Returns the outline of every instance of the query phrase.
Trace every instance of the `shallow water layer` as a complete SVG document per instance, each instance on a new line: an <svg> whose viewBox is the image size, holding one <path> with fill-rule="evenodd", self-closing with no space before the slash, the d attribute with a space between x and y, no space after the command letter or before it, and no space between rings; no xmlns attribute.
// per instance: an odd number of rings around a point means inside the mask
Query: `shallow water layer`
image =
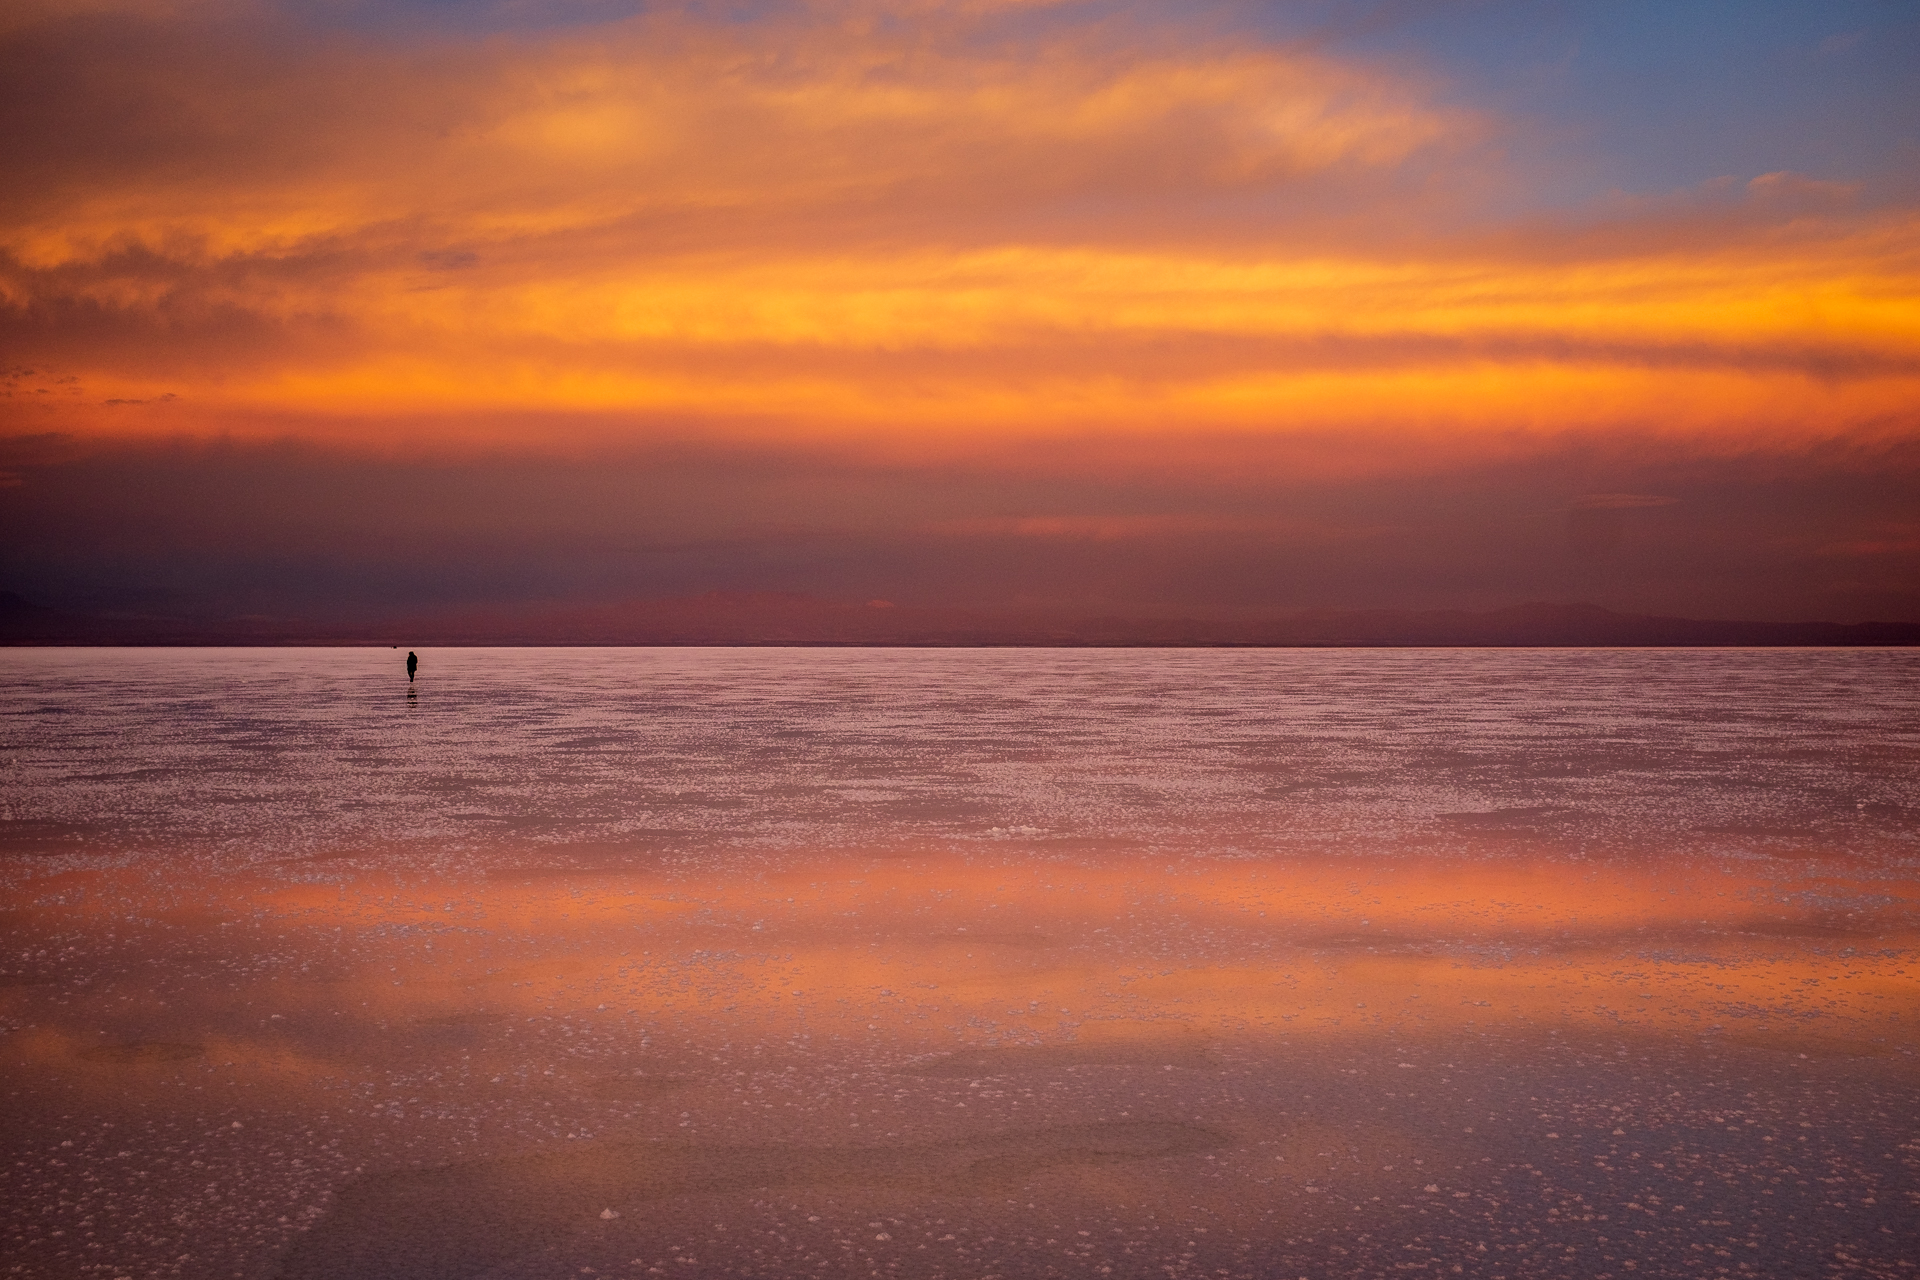
<svg viewBox="0 0 1920 1280"><path fill-rule="evenodd" d="M1920 911L1914 816L1920 809L1920 660L1904 652L430 651L412 688L390 650L7 652L0 835L0 1272L26 1275L214 1277L858 1276L1897 1275L1920 1253Z"/></svg>

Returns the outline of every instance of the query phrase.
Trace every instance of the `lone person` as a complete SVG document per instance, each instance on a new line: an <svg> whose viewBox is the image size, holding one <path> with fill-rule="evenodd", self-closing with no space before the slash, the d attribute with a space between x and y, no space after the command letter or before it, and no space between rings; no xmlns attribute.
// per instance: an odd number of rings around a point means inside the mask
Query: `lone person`
<svg viewBox="0 0 1920 1280"><path fill-rule="evenodd" d="M407 656L406 663L406 668L410 685L414 682L419 660L414 652L410 651Z"/></svg>

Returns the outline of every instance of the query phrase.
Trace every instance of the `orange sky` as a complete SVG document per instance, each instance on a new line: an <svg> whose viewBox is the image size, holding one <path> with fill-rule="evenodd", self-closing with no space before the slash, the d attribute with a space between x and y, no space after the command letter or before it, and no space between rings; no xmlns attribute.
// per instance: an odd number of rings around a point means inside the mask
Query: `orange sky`
<svg viewBox="0 0 1920 1280"><path fill-rule="evenodd" d="M1480 214L1489 197L1522 182L1493 145L1503 122L1440 103L1430 75L1278 45L1261 49L1142 21L1075 24L1008 45L983 40L977 6L838 5L733 25L670 12L581 31L398 48L344 38L288 48L250 30L117 14L115 43L100 24L33 3L14 11L12 36L79 78L78 102L40 107L80 136L29 146L6 210L4 296L15 312L14 424L90 433L277 432L290 414L315 436L365 440L394 412L428 415L456 442L471 411L589 411L595 434L694 420L718 435L973 440L1065 432L1286 432L1333 426L1477 436L1629 426L1704 438L1891 437L1911 432L1920 395L1920 221L1912 207L1862 207L1852 186L1776 172L1565 218L1499 225Z"/></svg>
<svg viewBox="0 0 1920 1280"><path fill-rule="evenodd" d="M900 0L774 5L723 17L695 5L505 29L420 26L393 32L240 0L22 0L0 20L13 94L0 218L0 417L20 480L23 439L56 437L87 450L146 440L297 441L375 455L588 457L671 444L826 452L854 467L954 461L1037 475L1022 449L1077 449L1069 474L1095 474L1115 460L1232 479L1267 444L1294 449L1274 472L1433 475L1590 445L1645 458L1796 458L1818 449L1905 455L1920 433L1920 206L1883 172L1794 173L1784 145L1768 170L1702 173L1660 189L1546 198L1602 154L1540 157L1555 128L1474 92L1457 59L1273 34L1233 5L1172 16L1092 4ZM950 519L1237 519L1212 500L1175 513L1017 506L946 513ZM1913 526L1880 522L1850 541L1910 542Z"/></svg>

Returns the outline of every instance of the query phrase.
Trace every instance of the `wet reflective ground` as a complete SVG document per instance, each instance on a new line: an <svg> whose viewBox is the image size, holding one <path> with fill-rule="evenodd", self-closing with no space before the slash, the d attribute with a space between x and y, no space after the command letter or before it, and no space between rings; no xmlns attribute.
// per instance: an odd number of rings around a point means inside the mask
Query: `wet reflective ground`
<svg viewBox="0 0 1920 1280"><path fill-rule="evenodd" d="M83 651L4 653L0 971L0 1275L200 1277L919 1276L1909 1276L1920 1253L1919 658L1896 652L1173 652L463 651L427 653L411 699L392 651Z"/></svg>

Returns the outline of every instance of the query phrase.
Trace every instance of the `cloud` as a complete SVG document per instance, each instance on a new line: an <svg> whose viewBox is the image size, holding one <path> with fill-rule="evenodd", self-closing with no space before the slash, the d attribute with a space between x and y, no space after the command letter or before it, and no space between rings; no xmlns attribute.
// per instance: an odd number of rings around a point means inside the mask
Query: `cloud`
<svg viewBox="0 0 1920 1280"><path fill-rule="evenodd" d="M469 269L479 264L480 258L478 254L470 250L457 250L448 249L422 251L419 255L420 263L429 270L438 271L455 271Z"/></svg>
<svg viewBox="0 0 1920 1280"><path fill-rule="evenodd" d="M1181 451L1235 433L1349 441L1350 452L1498 454L1533 441L1610 429L1694 439L1723 451L1910 436L1920 400L1920 335L1914 328L1920 219L1903 207L1864 207L1849 188L1785 173L1553 219L1506 220L1491 211L1525 176L1503 168L1498 122L1447 104L1446 88L1407 61L1368 63L1234 29L1205 9L1159 17L1097 4L769 5L716 18L698 6L473 34L454 21L381 38L241 5L38 5L1 33L0 343L19 361L84 383L86 397L0 400L12 430L94 434L296 434L381 449L400 431L443 448L591 448L640 439L835 440L886 455L1095 436Z"/></svg>
<svg viewBox="0 0 1920 1280"><path fill-rule="evenodd" d="M1913 446L1710 457L1657 440L1563 439L1507 458L1451 456L1451 467L1357 474L1304 474L1284 441L1240 439L1205 466L1160 447L1140 469L1117 468L1100 440L1052 453L908 463L820 447L677 445L565 461L534 450L490 458L382 457L303 444L5 442L0 467L23 481L0 496L0 583L43 604L106 609L159 608L203 615L262 613L319 620L405 615L437 607L489 606L503 618L531 609L734 592L796 592L853 605L1024 607L1210 616L1311 607L1495 607L1536 599L1584 599L1622 609L1705 617L1920 618L1913 504L1920 459ZM1582 494L1549 510L1540 493Z"/></svg>
<svg viewBox="0 0 1920 1280"><path fill-rule="evenodd" d="M1619 493L1586 494L1575 499L1571 505L1574 511L1613 511L1630 509L1663 507L1675 505L1679 502L1678 498L1654 495Z"/></svg>
<svg viewBox="0 0 1920 1280"><path fill-rule="evenodd" d="M132 234L147 244L196 243L217 253L276 251L321 237L451 223L509 243L600 230L630 243L630 231L698 232L700 248L758 243L783 225L909 219L952 233L984 216L995 239L1024 211L1097 197L1270 195L1309 175L1391 168L1423 149L1464 140L1470 119L1423 103L1415 85L1285 49L1189 43L1178 30L1097 23L1008 39L965 11L935 10L909 23L861 22L857 11L783 12L756 22L708 21L669 11L598 28L501 42L449 42L401 51L338 40L297 40L254 24L72 19L13 34L6 61L18 74L9 112L38 129L7 144L10 168L34 180L8 197L30 263L83 255ZM1087 208L1078 218L1096 221L1115 210Z"/></svg>
<svg viewBox="0 0 1920 1280"><path fill-rule="evenodd" d="M1863 190L1862 184L1818 180L1792 171L1777 171L1756 176L1747 183L1747 190L1754 196L1769 202L1780 203L1790 202L1809 208L1843 206L1857 199Z"/></svg>
<svg viewBox="0 0 1920 1280"><path fill-rule="evenodd" d="M977 516L928 522L918 530L938 537L961 539L1011 539L1049 542L1136 543L1165 544L1200 540L1235 541L1256 545L1266 543L1316 544L1364 540L1392 532L1392 526L1354 526L1271 514L1254 516L1204 512L1158 513L1115 512L1106 514Z"/></svg>

